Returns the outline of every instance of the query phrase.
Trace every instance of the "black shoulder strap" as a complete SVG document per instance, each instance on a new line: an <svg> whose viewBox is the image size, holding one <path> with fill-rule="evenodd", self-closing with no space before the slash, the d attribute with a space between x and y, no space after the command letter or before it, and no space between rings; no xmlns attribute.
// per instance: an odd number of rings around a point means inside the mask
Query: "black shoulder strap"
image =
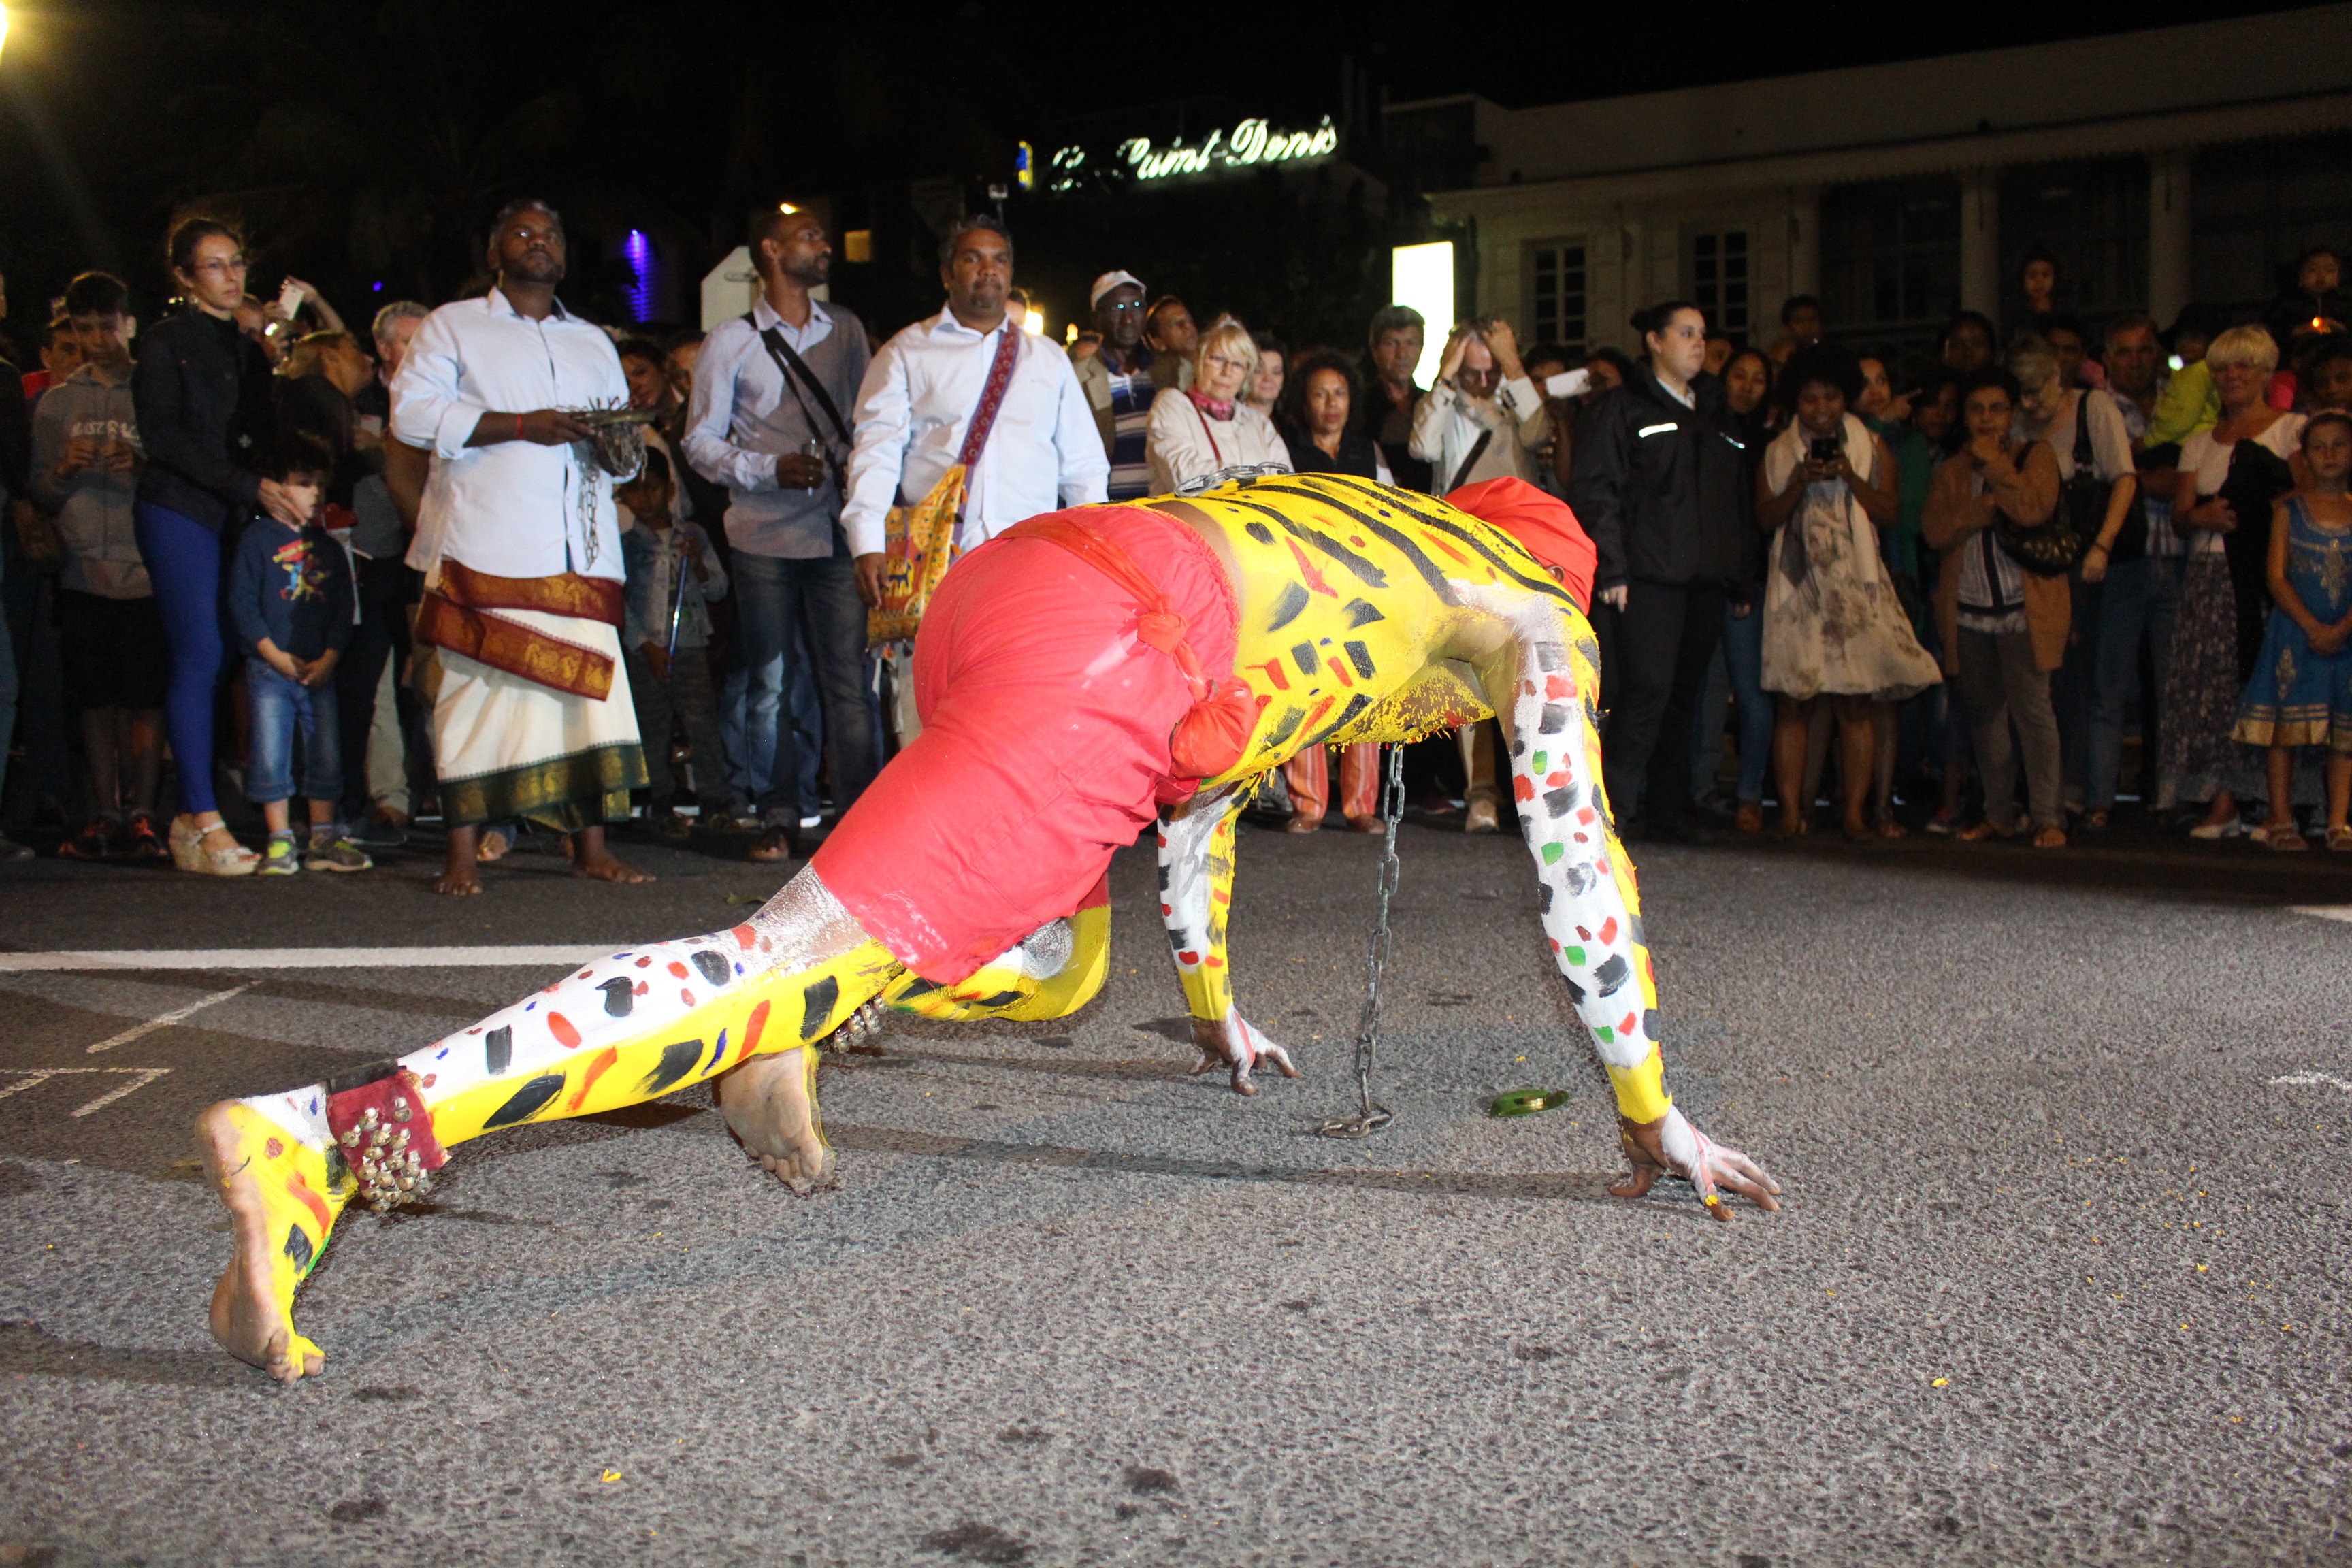
<svg viewBox="0 0 2352 1568"><path fill-rule="evenodd" d="M2084 389L2081 394L2076 411L2076 428L2074 441L2073 458L2077 474L2095 472L2095 465L2090 432L2091 398L2095 394L2093 389Z"/></svg>
<svg viewBox="0 0 2352 1568"><path fill-rule="evenodd" d="M854 446L854 440L845 421L824 384L774 328L758 329L753 315L748 312L741 319L754 328L797 401L806 402L801 398L801 385L804 385L823 411L843 447Z"/></svg>

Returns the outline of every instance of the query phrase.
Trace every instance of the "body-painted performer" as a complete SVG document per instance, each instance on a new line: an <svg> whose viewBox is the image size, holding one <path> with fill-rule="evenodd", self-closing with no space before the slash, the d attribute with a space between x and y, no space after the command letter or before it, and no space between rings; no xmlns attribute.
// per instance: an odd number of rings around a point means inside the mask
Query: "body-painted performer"
<svg viewBox="0 0 2352 1568"><path fill-rule="evenodd" d="M432 729L449 849L438 892L479 893L476 858L482 824L527 817L570 835L578 874L623 883L647 880L605 850L603 823L628 816L628 792L647 783L620 642L625 573L611 471L590 452L598 436L580 411L625 406L629 390L617 353L604 331L568 313L554 296L566 270L562 219L541 202L512 202L493 222L488 258L498 282L484 298L452 302L432 312L409 346L392 392L392 432L404 444L431 452L431 472L408 564L425 575L415 639L438 650Z"/></svg>
<svg viewBox="0 0 2352 1568"><path fill-rule="evenodd" d="M1309 745L1416 736L1492 714L1501 718L1556 960L1613 1080L1631 1174L1613 1190L1638 1196L1662 1173L1684 1175L1721 1218L1726 1189L1770 1209L1776 1186L1747 1157L1700 1134L1664 1092L1654 989L1632 871L1612 832L1594 738L1595 647L1577 602L1589 588L1593 552L1564 506L1513 479L1456 493L1457 506L1348 477L1282 476L1227 483L1193 499L1082 508L1033 519L966 555L947 575L923 620L914 664L923 726L802 871L750 921L727 931L615 953L436 1044L331 1083L213 1107L199 1128L207 1171L234 1214L236 1254L213 1300L213 1331L232 1352L291 1382L323 1360L292 1328L290 1302L343 1205L357 1195L397 1199L458 1142L516 1123L609 1110L711 1079L730 1127L768 1169L796 1187L826 1182L833 1169L814 1093L818 1047L887 1005L942 1018L1064 1016L1094 997L1107 971L1108 859L1158 816L1162 909L1203 1066L1224 1065L1245 1094L1260 1062L1296 1077L1287 1054L1236 1010L1225 939L1236 813L1256 777Z"/></svg>

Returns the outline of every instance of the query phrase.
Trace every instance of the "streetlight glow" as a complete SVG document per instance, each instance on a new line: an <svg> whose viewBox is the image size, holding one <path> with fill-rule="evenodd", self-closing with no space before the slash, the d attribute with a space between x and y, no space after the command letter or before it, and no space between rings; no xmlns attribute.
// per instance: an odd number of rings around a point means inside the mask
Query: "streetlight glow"
<svg viewBox="0 0 2352 1568"><path fill-rule="evenodd" d="M0 4L0 51L4 51L8 29L9 19L7 6L4 4Z"/></svg>

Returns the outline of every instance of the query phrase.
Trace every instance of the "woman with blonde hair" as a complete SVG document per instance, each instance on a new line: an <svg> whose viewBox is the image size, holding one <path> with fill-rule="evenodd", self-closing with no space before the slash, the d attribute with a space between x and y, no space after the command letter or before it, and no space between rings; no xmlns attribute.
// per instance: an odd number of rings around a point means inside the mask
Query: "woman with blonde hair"
<svg viewBox="0 0 2352 1568"><path fill-rule="evenodd" d="M1145 448L1153 495L1169 495L1185 482L1238 466L1272 464L1289 469L1288 447L1268 416L1242 399L1242 393L1258 366L1259 351L1249 331L1238 321L1224 321L1202 338L1192 385L1162 389L1152 403Z"/></svg>
<svg viewBox="0 0 2352 1568"><path fill-rule="evenodd" d="M2162 773L2176 779L2181 799L2210 798L2210 813L2191 836L2209 839L2239 837L2247 831L2239 815L2239 795L2261 790L2259 768L2233 737L2239 702L2259 654L2267 611L2268 526L2275 500L2295 488L2291 464L2299 445L2305 417L2269 407L2263 395L2279 361L2276 342L2260 327L2240 326L2216 335L2204 355L2221 406L2218 421L2183 441L2172 515L2174 527L2189 542L2161 708Z"/></svg>

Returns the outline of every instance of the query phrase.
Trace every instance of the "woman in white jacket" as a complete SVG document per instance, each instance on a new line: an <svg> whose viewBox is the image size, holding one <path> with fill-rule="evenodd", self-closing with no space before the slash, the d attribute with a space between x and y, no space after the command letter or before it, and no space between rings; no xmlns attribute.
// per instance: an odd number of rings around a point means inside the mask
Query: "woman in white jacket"
<svg viewBox="0 0 2352 1568"><path fill-rule="evenodd" d="M1167 495L1184 482L1237 466L1272 464L1290 468L1287 446L1266 415L1241 401L1241 392L1256 367L1259 353L1248 330L1230 320L1210 330L1201 343L1193 385L1160 391L1151 406L1146 449L1153 495Z"/></svg>

